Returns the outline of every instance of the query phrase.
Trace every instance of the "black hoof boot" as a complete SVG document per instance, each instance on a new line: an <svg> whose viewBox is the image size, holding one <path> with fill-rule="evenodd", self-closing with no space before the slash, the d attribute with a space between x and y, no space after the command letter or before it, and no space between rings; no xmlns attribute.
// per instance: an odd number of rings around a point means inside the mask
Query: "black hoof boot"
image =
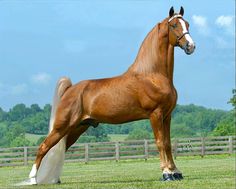
<svg viewBox="0 0 236 189"><path fill-rule="evenodd" d="M61 181L60 178L56 184L61 184Z"/></svg>
<svg viewBox="0 0 236 189"><path fill-rule="evenodd" d="M164 173L163 174L163 179L161 180L166 181L171 181L175 180L172 174Z"/></svg>
<svg viewBox="0 0 236 189"><path fill-rule="evenodd" d="M182 180L183 178L182 173L174 173L173 176L175 180Z"/></svg>

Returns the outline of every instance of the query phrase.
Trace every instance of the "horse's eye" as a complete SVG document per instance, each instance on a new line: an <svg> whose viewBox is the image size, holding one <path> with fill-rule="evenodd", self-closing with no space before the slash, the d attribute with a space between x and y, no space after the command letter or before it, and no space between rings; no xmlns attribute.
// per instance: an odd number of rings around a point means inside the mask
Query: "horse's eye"
<svg viewBox="0 0 236 189"><path fill-rule="evenodd" d="M176 23L172 25L173 28L177 28L177 24Z"/></svg>

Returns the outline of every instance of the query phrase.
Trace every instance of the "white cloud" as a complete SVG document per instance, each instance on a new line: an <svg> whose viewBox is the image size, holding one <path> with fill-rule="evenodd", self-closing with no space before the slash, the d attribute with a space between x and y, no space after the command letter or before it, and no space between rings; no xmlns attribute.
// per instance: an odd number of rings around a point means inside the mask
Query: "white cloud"
<svg viewBox="0 0 236 189"><path fill-rule="evenodd" d="M192 17L193 23L197 26L198 32L204 35L208 35L209 33L209 28L207 22L207 18L203 16L199 15L193 15Z"/></svg>
<svg viewBox="0 0 236 189"><path fill-rule="evenodd" d="M226 33L231 35L235 36L235 16L230 15L226 16L224 15L222 15L218 17L217 18L215 21L215 24L220 28L224 29Z"/></svg>
<svg viewBox="0 0 236 189"><path fill-rule="evenodd" d="M226 16L222 15L218 17L215 22L217 26L218 25L220 27L229 27L233 24L233 20L234 16Z"/></svg>
<svg viewBox="0 0 236 189"><path fill-rule="evenodd" d="M206 27L207 25L206 17L201 16L197 15L193 15L192 17L194 24L196 24L198 26L202 27Z"/></svg>
<svg viewBox="0 0 236 189"><path fill-rule="evenodd" d="M31 78L32 82L36 84L44 84L44 85L49 83L51 79L51 76L49 74L45 73L40 73L33 75Z"/></svg>

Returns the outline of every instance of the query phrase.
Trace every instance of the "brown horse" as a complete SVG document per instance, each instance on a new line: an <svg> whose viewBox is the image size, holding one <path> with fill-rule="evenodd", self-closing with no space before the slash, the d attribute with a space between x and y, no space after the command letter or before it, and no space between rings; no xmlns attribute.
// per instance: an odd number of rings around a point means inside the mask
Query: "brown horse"
<svg viewBox="0 0 236 189"><path fill-rule="evenodd" d="M50 133L43 143L39 147L35 163L30 174L30 179L35 179L34 182L37 183L36 176L43 158L53 146L57 144L64 136L65 142L65 147L67 150L90 125L95 127L100 123L108 123L115 124L128 122L143 119L150 119L151 125L154 133L156 144L160 153L161 168L163 172L163 180L179 180L183 178L181 173L176 167L172 157L170 135L170 131L171 113L176 104L177 98L177 93L173 83L174 57L174 47L177 46L183 49L186 54L192 54L196 46L188 33L189 23L183 19L184 10L182 6L179 13L175 13L172 6L168 17L154 27L149 33L143 42L140 48L136 59L129 69L122 75L111 78L81 81L73 86L69 80L65 78L59 81L57 92L60 93L53 109L51 120L52 127Z"/></svg>

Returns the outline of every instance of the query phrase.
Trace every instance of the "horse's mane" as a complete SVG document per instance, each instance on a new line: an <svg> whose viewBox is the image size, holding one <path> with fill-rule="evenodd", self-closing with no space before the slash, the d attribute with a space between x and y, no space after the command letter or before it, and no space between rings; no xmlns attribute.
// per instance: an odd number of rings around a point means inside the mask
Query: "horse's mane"
<svg viewBox="0 0 236 189"><path fill-rule="evenodd" d="M158 56L158 52L157 50L159 41L158 38L159 30L159 26L161 23L157 23L147 35L143 41L139 49L138 53L134 62L130 67L127 72L130 73L142 73L147 74L152 72L156 70L158 70L158 65L150 62L151 61L157 62L159 58ZM166 20L166 19L162 21L162 23L165 22Z"/></svg>

